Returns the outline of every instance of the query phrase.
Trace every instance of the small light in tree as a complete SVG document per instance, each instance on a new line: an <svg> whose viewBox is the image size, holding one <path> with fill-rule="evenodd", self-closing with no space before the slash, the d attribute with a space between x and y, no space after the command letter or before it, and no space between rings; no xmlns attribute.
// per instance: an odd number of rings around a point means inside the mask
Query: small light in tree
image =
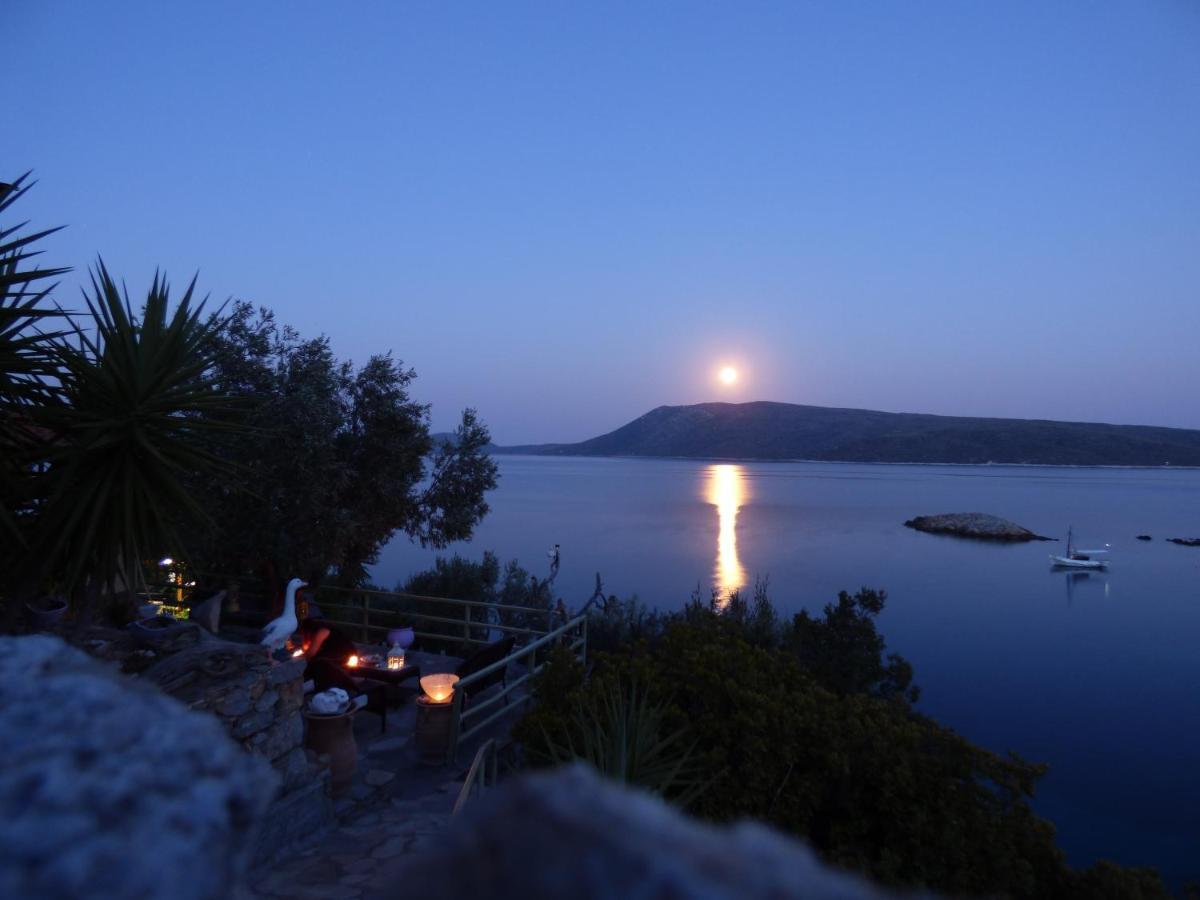
<svg viewBox="0 0 1200 900"><path fill-rule="evenodd" d="M174 564L174 559L170 557L165 557L159 561L159 565L163 567L168 567Z"/></svg>

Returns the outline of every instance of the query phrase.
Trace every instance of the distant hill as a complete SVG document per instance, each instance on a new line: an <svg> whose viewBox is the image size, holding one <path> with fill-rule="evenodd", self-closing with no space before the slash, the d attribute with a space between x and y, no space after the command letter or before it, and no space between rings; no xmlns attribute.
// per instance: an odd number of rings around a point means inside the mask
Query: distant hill
<svg viewBox="0 0 1200 900"><path fill-rule="evenodd" d="M659 407L610 433L577 443L532 445L497 448L493 452L549 455L629 456L777 460L796 459L831 461L983 464L989 463L1144 466L1200 466L1200 431L1158 427L1011 419L956 417L809 406L763 401L738 404L720 403Z"/></svg>
<svg viewBox="0 0 1200 900"><path fill-rule="evenodd" d="M438 449L444 444L456 445L457 441L457 436L455 432L435 432L430 434L430 438L434 449ZM484 446L485 453L499 453L506 452L501 448L497 447L494 443L489 443Z"/></svg>

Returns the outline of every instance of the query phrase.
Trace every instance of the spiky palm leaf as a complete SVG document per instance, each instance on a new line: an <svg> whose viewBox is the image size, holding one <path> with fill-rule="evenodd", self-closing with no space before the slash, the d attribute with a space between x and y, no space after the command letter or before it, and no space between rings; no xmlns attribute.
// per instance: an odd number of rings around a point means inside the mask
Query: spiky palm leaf
<svg viewBox="0 0 1200 900"><path fill-rule="evenodd" d="M582 702L566 728L556 735L544 734L545 752L550 761L557 764L586 761L602 774L615 780L642 788L687 808L707 787L694 743L689 743L687 728L666 731L667 705L633 680L627 684L617 680L603 685L599 691Z"/></svg>
<svg viewBox="0 0 1200 900"><path fill-rule="evenodd" d="M193 304L195 278L172 313L167 282L156 273L140 322L101 260L92 274L90 291L84 295L96 329L94 338L81 332L76 343L60 342L64 402L49 420L56 435L48 478L51 488L38 528L41 559L58 573L68 591L86 583L109 590L120 580L130 588L140 576L139 562L164 550L181 547L177 522L201 520L204 512L183 487L189 474L222 465L205 447L205 432L235 427L224 414L227 403L205 376L212 363L210 329L221 326L219 316L208 322L202 317L205 301Z"/></svg>
<svg viewBox="0 0 1200 900"><path fill-rule="evenodd" d="M57 399L59 369L54 343L66 333L58 327L67 323L63 310L47 302L57 283L51 281L69 268L41 268L29 263L42 252L34 248L39 241L60 229L56 228L22 235L27 221L7 227L0 227L0 493L4 502L0 510L0 538L8 549L21 552L26 545L20 522L33 500L32 466L44 455L44 433L38 429L39 410ZM0 223L10 207L33 186L28 172L11 183L0 183ZM7 557L2 561L6 570L12 566Z"/></svg>

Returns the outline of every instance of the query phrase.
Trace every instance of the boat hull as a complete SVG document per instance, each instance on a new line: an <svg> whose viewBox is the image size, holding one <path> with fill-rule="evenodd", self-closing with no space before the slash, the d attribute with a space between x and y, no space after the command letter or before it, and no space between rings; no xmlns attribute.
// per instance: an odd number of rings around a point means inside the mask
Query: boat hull
<svg viewBox="0 0 1200 900"><path fill-rule="evenodd" d="M1106 568L1108 564L1107 561L1099 560L1081 560L1058 556L1051 555L1050 558L1052 567L1057 568L1091 569L1093 570Z"/></svg>

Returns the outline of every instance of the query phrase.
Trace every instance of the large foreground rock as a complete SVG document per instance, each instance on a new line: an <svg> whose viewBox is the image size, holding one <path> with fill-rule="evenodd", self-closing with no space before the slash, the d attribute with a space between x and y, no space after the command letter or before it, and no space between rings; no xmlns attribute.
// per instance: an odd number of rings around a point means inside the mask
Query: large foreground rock
<svg viewBox="0 0 1200 900"><path fill-rule="evenodd" d="M267 762L238 748L214 717L190 711L156 689L120 674L50 636L0 638L0 898L154 898L192 900L228 897L235 889L258 820L278 780Z"/></svg>
<svg viewBox="0 0 1200 900"><path fill-rule="evenodd" d="M889 895L853 876L823 866L808 848L761 825L746 823L720 828L692 821L657 799L605 782L583 766L523 777L475 803L440 841L428 844L419 855L397 864L378 880L390 888L375 895L380 900L404 895L429 900L498 897L586 900L625 900L629 898L699 898L703 900L761 900L768 898L828 898L832 900L871 900Z"/></svg>
<svg viewBox="0 0 1200 900"><path fill-rule="evenodd" d="M916 517L905 522L905 526L921 531L980 539L1013 542L1055 539L1042 536L1012 522L993 515L981 513L955 513Z"/></svg>

